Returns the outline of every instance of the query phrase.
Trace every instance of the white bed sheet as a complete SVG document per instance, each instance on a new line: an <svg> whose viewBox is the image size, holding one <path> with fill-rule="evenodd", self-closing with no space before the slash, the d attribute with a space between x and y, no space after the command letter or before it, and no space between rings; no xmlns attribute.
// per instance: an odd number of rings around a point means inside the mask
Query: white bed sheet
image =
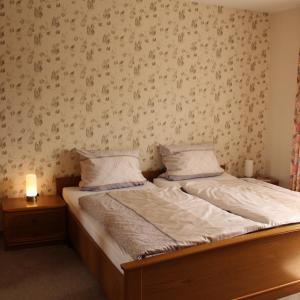
<svg viewBox="0 0 300 300"><path fill-rule="evenodd" d="M189 182L199 182L213 179L222 181L223 180L233 179L237 178L233 176L228 173L224 172L223 174L216 176L212 177L198 178L183 180L175 181L171 181L164 178L160 178L160 177L154 179L153 183L157 186L161 188L168 187L176 187L180 188L185 184Z"/></svg>
<svg viewBox="0 0 300 300"><path fill-rule="evenodd" d="M111 236L106 230L103 225L83 210L80 206L78 201L80 197L91 194L99 193L100 192L80 191L79 187L67 187L63 189L63 197L72 213L73 213L84 228L94 240L101 248L115 266L123 273L120 265L133 260L133 258L122 248L118 244ZM147 182L145 185L137 187L123 189L121 190L132 189L157 188L154 184Z"/></svg>

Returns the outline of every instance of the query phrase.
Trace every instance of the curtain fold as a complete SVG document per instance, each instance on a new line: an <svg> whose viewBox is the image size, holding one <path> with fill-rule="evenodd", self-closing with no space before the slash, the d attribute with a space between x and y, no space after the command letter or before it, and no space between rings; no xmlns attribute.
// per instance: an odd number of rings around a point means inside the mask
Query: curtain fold
<svg viewBox="0 0 300 300"><path fill-rule="evenodd" d="M295 104L294 126L293 145L291 162L291 166L290 185L291 189L295 191L300 191L300 51L299 49L298 64L297 85L298 86Z"/></svg>

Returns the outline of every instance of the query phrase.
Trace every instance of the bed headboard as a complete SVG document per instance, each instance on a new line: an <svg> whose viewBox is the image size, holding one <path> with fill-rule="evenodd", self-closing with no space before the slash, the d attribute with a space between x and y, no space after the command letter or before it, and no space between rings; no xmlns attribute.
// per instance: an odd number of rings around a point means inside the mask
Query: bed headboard
<svg viewBox="0 0 300 300"><path fill-rule="evenodd" d="M66 177L60 177L56 178L56 187L57 195L63 196L62 195L62 191L64 187L67 187L78 186L81 178L80 176L68 176ZM154 170L142 171L143 175L148 181L153 182L153 179L157 177L161 174L165 172L167 170L164 168L156 170ZM222 163L221 167L225 169L226 169L226 165Z"/></svg>
<svg viewBox="0 0 300 300"><path fill-rule="evenodd" d="M56 178L56 194L62 196L62 191L64 187L67 187L78 186L81 178L80 176L69 176L65 177L60 177ZM144 177L149 181L152 182L154 178L158 177L161 174L165 172L165 169L160 169L156 170L142 171Z"/></svg>

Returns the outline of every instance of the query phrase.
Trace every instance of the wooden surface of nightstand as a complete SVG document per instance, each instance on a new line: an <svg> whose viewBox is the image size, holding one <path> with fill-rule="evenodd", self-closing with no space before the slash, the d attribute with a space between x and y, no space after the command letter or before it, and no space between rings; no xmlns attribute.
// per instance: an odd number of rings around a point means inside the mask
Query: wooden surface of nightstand
<svg viewBox="0 0 300 300"><path fill-rule="evenodd" d="M37 202L35 203L28 202L25 197L23 198L6 198L2 200L3 227L4 239L6 248L11 248L21 246L29 246L47 244L53 242L65 241L66 237L66 203L58 196L39 196Z"/></svg>
<svg viewBox="0 0 300 300"><path fill-rule="evenodd" d="M255 176L254 178L261 181L272 184L279 186L279 181L278 179L266 176Z"/></svg>

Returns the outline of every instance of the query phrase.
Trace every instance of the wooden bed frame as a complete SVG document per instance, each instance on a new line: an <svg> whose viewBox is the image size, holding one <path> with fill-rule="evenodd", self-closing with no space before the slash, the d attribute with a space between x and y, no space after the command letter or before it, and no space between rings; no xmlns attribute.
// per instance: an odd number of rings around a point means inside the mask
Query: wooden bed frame
<svg viewBox="0 0 300 300"><path fill-rule="evenodd" d="M217 299L274 299L296 293L300 291L300 225L296 224L248 234L221 241L195 246L181 250L127 263L121 264L124 274L117 269L80 223L74 215L69 210L68 217L68 228L69 240L100 284L108 300L163 300L176 299L180 300ZM62 187L77 186L81 177L64 177L56 179L57 189L57 194L62 195ZM144 176L151 181L163 171L156 171L144 172Z"/></svg>

